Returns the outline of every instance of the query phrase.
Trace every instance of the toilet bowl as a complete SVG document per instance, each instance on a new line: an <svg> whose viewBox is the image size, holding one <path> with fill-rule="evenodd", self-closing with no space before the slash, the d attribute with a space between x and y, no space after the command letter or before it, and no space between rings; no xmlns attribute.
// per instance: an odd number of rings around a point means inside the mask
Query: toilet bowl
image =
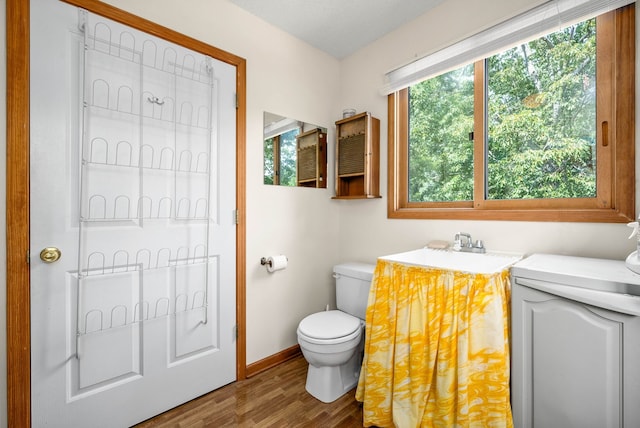
<svg viewBox="0 0 640 428"><path fill-rule="evenodd" d="M326 403L334 401L355 386L358 380L361 362L359 352L362 348L362 340L364 324L357 318L337 310L312 314L301 321L297 331L299 344L303 354L309 365L306 383L306 389L313 396Z"/></svg>
<svg viewBox="0 0 640 428"><path fill-rule="evenodd" d="M300 323L297 330L298 343L305 358L309 364L306 382L306 389L312 396L325 403L334 401L356 386L359 376L364 346L364 321L369 289L374 266L360 263L352 263L334 266L334 276L336 280L338 310L325 311L312 314L304 318Z"/></svg>

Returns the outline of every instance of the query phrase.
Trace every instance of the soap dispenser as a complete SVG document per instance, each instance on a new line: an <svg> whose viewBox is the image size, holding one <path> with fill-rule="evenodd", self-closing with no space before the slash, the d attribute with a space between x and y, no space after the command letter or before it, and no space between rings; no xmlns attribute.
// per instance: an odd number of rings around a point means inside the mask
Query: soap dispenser
<svg viewBox="0 0 640 428"><path fill-rule="evenodd" d="M640 223L637 221L628 223L627 226L632 227L633 231L628 239L636 237L636 251L632 252L627 258L625 262L626 266L631 270L636 273L640 274L640 235L639 231L640 227Z"/></svg>

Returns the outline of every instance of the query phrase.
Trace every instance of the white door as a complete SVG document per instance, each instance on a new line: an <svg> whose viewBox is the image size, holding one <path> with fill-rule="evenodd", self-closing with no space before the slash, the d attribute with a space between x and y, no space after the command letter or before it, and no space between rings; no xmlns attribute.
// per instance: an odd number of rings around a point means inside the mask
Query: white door
<svg viewBox="0 0 640 428"><path fill-rule="evenodd" d="M109 427L129 426L235 380L235 144L235 67L54 0L31 0L31 220L31 321L32 413L34 426ZM62 256L49 264L44 259L55 257L58 251Z"/></svg>

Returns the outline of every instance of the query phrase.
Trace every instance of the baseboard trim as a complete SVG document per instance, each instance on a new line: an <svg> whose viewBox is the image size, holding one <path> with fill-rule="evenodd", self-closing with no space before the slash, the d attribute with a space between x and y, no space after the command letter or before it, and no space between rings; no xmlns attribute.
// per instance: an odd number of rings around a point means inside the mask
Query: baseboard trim
<svg viewBox="0 0 640 428"><path fill-rule="evenodd" d="M301 351L299 345L295 345L275 354L253 363L246 366L246 377L251 377L295 357L301 355Z"/></svg>

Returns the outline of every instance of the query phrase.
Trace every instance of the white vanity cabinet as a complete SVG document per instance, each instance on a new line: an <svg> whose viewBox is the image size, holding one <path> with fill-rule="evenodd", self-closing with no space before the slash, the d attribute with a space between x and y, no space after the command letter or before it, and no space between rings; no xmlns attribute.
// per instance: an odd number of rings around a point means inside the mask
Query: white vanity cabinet
<svg viewBox="0 0 640 428"><path fill-rule="evenodd" d="M576 428L640 427L640 281L640 277L626 270L623 262L562 256L534 255L512 267L512 406L515 428L548 428L553 427Z"/></svg>

